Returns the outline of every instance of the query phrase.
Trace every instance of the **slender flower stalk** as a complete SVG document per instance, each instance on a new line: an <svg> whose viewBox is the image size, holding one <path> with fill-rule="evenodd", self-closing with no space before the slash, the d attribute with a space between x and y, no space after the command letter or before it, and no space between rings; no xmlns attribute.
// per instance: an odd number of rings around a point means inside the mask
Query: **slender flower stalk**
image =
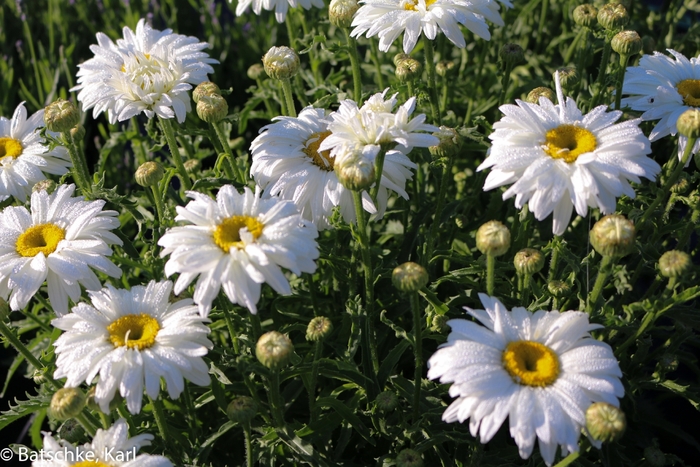
<svg viewBox="0 0 700 467"><path fill-rule="evenodd" d="M85 196L89 197L92 192L92 184L90 180L89 170L84 155L80 150L69 130L62 133L62 138L65 146L68 150L73 167L73 173L76 183L80 188L82 192Z"/></svg>
<svg viewBox="0 0 700 467"><path fill-rule="evenodd" d="M164 134L173 160L183 185L186 190L190 190L192 187L192 183L186 170L181 156L179 150L171 120L158 116Z"/></svg>
<svg viewBox="0 0 700 467"><path fill-rule="evenodd" d="M357 41L351 37L347 28L343 28L344 35L345 34L349 57L351 64L353 79L353 98L356 102L360 102L362 99L362 86L361 71L357 47Z"/></svg>
<svg viewBox="0 0 700 467"><path fill-rule="evenodd" d="M242 184L246 183L245 173L241 170L237 163L227 137L224 132L221 121L211 123L227 157L224 163L224 168L227 176L235 179Z"/></svg>
<svg viewBox="0 0 700 467"><path fill-rule="evenodd" d="M422 331L423 321L419 306L418 292L414 291L410 293L410 300L413 317L414 359L415 357L414 376L413 407L413 423L416 423L420 418L420 407L421 385L423 370L422 343Z"/></svg>
<svg viewBox="0 0 700 467"><path fill-rule="evenodd" d="M293 93L291 85L291 81L288 79L282 79L281 82L283 90L284 95L285 109L285 115L292 117L296 117L297 115L294 104L293 97Z"/></svg>
<svg viewBox="0 0 700 467"><path fill-rule="evenodd" d="M436 71L434 57L433 42L427 36L423 36L423 40L425 57L425 63L427 74L431 111L433 122L435 122L439 125L441 125L441 118L439 106L439 102L436 85Z"/></svg>
<svg viewBox="0 0 700 467"><path fill-rule="evenodd" d="M369 39L370 44L370 48L371 58L376 68L377 81L379 89L384 89L385 85L383 75L383 73L381 69L381 65L379 59L377 44L374 38Z"/></svg>
<svg viewBox="0 0 700 467"><path fill-rule="evenodd" d="M586 312L592 313L598 301L609 276L612 263L612 256L603 256L602 260L599 266L597 276L592 290L588 298Z"/></svg>

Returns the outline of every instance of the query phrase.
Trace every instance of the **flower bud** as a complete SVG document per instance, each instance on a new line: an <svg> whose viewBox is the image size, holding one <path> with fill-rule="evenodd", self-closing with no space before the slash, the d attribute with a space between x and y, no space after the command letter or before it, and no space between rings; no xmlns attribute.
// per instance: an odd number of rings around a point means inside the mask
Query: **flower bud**
<svg viewBox="0 0 700 467"><path fill-rule="evenodd" d="M628 56L638 54L642 49L642 39L636 31L621 31L614 36L611 42L612 50L621 55Z"/></svg>
<svg viewBox="0 0 700 467"><path fill-rule="evenodd" d="M605 30L614 31L622 29L629 21L629 15L626 9L622 4L610 3L600 8L597 15L598 22Z"/></svg>
<svg viewBox="0 0 700 467"><path fill-rule="evenodd" d="M317 316L310 321L306 331L306 338L308 341L315 342L324 340L325 338L329 336L333 329L332 322L326 317L321 316Z"/></svg>
<svg viewBox="0 0 700 467"><path fill-rule="evenodd" d="M258 407L257 404L253 398L246 396L235 396L227 406L226 413L230 420L239 423L248 423L254 419L258 411Z"/></svg>
<svg viewBox="0 0 700 467"><path fill-rule="evenodd" d="M219 86L214 83L209 81L205 81L196 86L192 94L194 102L198 103L202 96L216 95L220 95L220 90Z"/></svg>
<svg viewBox="0 0 700 467"><path fill-rule="evenodd" d="M672 193L678 194L682 194L686 192L690 187L690 183L688 179L688 175L684 172L682 172L678 180L672 185L670 189Z"/></svg>
<svg viewBox="0 0 700 467"><path fill-rule="evenodd" d="M608 403L602 402L597 402L590 405L586 412L586 427L591 436L595 439L604 442L609 442L619 439L623 434L626 428L626 418L624 412L618 408Z"/></svg>
<svg viewBox="0 0 700 467"><path fill-rule="evenodd" d="M58 420L65 420L76 417L82 410L85 406L86 402L86 397L80 389L76 388L62 388L54 393L49 408L49 415Z"/></svg>
<svg viewBox="0 0 700 467"><path fill-rule="evenodd" d="M653 37L652 37L648 35L644 35L643 37L642 35L642 51L644 54L651 55L656 49L656 42Z"/></svg>
<svg viewBox="0 0 700 467"><path fill-rule="evenodd" d="M442 60L437 63L436 68L436 72L439 76L444 77L450 75L455 68L455 63L452 61L446 60Z"/></svg>
<svg viewBox="0 0 700 467"><path fill-rule="evenodd" d="M645 448L643 452L644 458L648 464L652 467L664 467L667 463L667 461L664 453L659 449L657 445L652 445Z"/></svg>
<svg viewBox="0 0 700 467"><path fill-rule="evenodd" d="M397 63L395 72L397 79L402 83L415 81L415 80L420 78L422 74L422 67L421 63L416 60L409 57Z"/></svg>
<svg viewBox="0 0 700 467"><path fill-rule="evenodd" d="M484 223L478 230L476 236L476 243L478 250L484 254L496 257L500 256L506 253L510 247L511 237L509 230L505 225L498 221L494 220Z"/></svg>
<svg viewBox="0 0 700 467"><path fill-rule="evenodd" d="M259 339L256 345L256 357L263 365L270 369L275 370L282 368L289 362L293 354L294 348L292 343L289 337L276 331L271 331L262 335Z"/></svg>
<svg viewBox="0 0 700 467"><path fill-rule="evenodd" d="M217 123L227 116L228 112L228 105L225 99L221 95L215 94L210 94L201 96L196 106L197 113L201 120L210 123Z"/></svg>
<svg viewBox="0 0 700 467"><path fill-rule="evenodd" d="M397 53L393 58L393 62L395 66L399 66L397 65L402 61L406 59L411 58L410 56L404 53Z"/></svg>
<svg viewBox="0 0 700 467"><path fill-rule="evenodd" d="M526 101L532 104L538 104L540 97L544 97L551 101L555 100L556 96L553 90L549 88L545 87L537 87L530 91L527 96Z"/></svg>
<svg viewBox="0 0 700 467"><path fill-rule="evenodd" d="M675 250L671 250L664 253L660 258L658 263L659 269L662 275L667 278L677 278L689 271L692 266L692 261L690 256L686 252Z"/></svg>
<svg viewBox="0 0 700 467"><path fill-rule="evenodd" d="M590 241L595 250L600 254L604 256L618 257L623 257L632 252L635 245L635 238L636 230L633 223L621 215L618 214L606 215L595 224L590 232Z"/></svg>
<svg viewBox="0 0 700 467"><path fill-rule="evenodd" d="M250 66L247 71L247 76L252 80L257 80L263 77L263 72L265 71L263 65L257 63Z"/></svg>
<svg viewBox="0 0 700 467"><path fill-rule="evenodd" d="M583 4L576 7L573 12L573 18L576 23L581 26L588 28L593 28L597 21L597 17L598 11L596 7L590 4Z"/></svg>
<svg viewBox="0 0 700 467"><path fill-rule="evenodd" d="M81 141L84 139L86 132L83 126L79 124L77 124L77 125L70 129L70 134L74 141Z"/></svg>
<svg viewBox="0 0 700 467"><path fill-rule="evenodd" d="M444 315L437 314L432 317L431 322L430 331L437 333L442 333L446 332L449 328L447 321L449 321L448 317Z"/></svg>
<svg viewBox="0 0 700 467"><path fill-rule="evenodd" d="M386 413L391 412L397 408L399 403L398 398L394 392L389 390L386 390L377 395L375 402L376 405L379 410Z"/></svg>
<svg viewBox="0 0 700 467"><path fill-rule="evenodd" d="M329 19L332 24L340 28L350 28L354 15L359 8L358 0L331 0L329 8Z"/></svg>
<svg viewBox="0 0 700 467"><path fill-rule="evenodd" d="M525 248L516 253L514 260L514 265L517 273L523 275L531 275L537 273L543 268L545 261L544 255L538 250L531 248Z"/></svg>
<svg viewBox="0 0 700 467"><path fill-rule="evenodd" d="M58 99L46 107L44 113L44 121L46 126L49 131L60 133L68 132L69 131L80 122L80 115L78 109L70 102L63 99Z"/></svg>
<svg viewBox="0 0 700 467"><path fill-rule="evenodd" d="M463 229L467 226L469 222L469 218L462 214L460 214L455 217L455 224L458 228Z"/></svg>
<svg viewBox="0 0 700 467"><path fill-rule="evenodd" d="M343 159L339 165L337 157L334 167L338 179L343 186L348 189L354 191L361 191L370 187L375 181L376 177L374 165L360 154L354 154Z"/></svg>
<svg viewBox="0 0 700 467"><path fill-rule="evenodd" d="M521 46L517 44L513 43L507 43L501 47L499 52L499 56L503 62L507 65L516 65L522 63L524 60L524 52Z"/></svg>
<svg viewBox="0 0 700 467"><path fill-rule="evenodd" d="M137 168L135 175L136 182L141 186L146 187L156 185L164 177L164 167L159 161L148 161Z"/></svg>
<svg viewBox="0 0 700 467"><path fill-rule="evenodd" d="M688 138L696 138L700 137L700 110L696 108L690 108L680 115L677 121L678 132L682 135Z"/></svg>
<svg viewBox="0 0 700 467"><path fill-rule="evenodd" d="M41 385L47 381L46 374L46 368L42 369L37 369L33 371L32 378L33 380L36 385Z"/></svg>
<svg viewBox="0 0 700 467"><path fill-rule="evenodd" d="M553 295L554 297L559 298L566 296L570 292L571 288L568 283L558 280L552 280L547 285L549 293Z"/></svg>
<svg viewBox="0 0 700 467"><path fill-rule="evenodd" d="M672 372L678 369L679 361L677 355L673 354L666 353L660 358L657 364L657 368L664 373Z"/></svg>
<svg viewBox="0 0 700 467"><path fill-rule="evenodd" d="M58 430L58 435L60 439L75 445L86 441L87 435L84 429L77 420L73 419L68 420L64 421Z"/></svg>
<svg viewBox="0 0 700 467"><path fill-rule="evenodd" d="M49 179L45 179L38 182L32 187L32 192L45 191L50 195L55 190L57 185L54 181Z"/></svg>
<svg viewBox="0 0 700 467"><path fill-rule="evenodd" d="M403 292L417 292L429 283L429 277L427 272L423 266L413 262L406 262L393 269L392 276L392 283L397 289Z"/></svg>
<svg viewBox="0 0 700 467"><path fill-rule="evenodd" d="M396 460L396 467L423 467L424 464L421 455L417 452L411 449L404 449L397 455Z"/></svg>
<svg viewBox="0 0 700 467"><path fill-rule="evenodd" d="M575 67L562 67L557 70L562 87L566 90L572 90L579 82L579 75Z"/></svg>
<svg viewBox="0 0 700 467"><path fill-rule="evenodd" d="M196 159L187 159L183 164L184 167L187 173L190 174L197 172L200 167L201 163L200 160Z"/></svg>
<svg viewBox="0 0 700 467"><path fill-rule="evenodd" d="M439 131L433 133L432 135L438 138L439 142L438 145L429 147L429 151L434 158L452 158L458 155L460 152L463 141L462 137L455 129L444 126L440 126Z"/></svg>
<svg viewBox="0 0 700 467"><path fill-rule="evenodd" d="M271 78L279 80L289 79L293 77L298 73L300 66L300 59L296 52L292 49L285 46L276 47L272 46L262 59L265 71Z"/></svg>

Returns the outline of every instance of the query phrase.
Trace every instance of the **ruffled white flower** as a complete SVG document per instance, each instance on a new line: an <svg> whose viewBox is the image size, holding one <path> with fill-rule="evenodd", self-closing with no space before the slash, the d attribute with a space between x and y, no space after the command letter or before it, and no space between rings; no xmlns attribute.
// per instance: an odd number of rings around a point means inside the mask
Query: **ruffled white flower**
<svg viewBox="0 0 700 467"><path fill-rule="evenodd" d="M207 338L209 329L190 298L170 304L169 299L173 283L169 281L151 282L146 286L135 286L130 290L117 289L110 285L100 291L90 292L92 304L80 303L72 309L72 313L52 321L53 326L65 331L54 344L57 357L54 378L66 378L66 387L76 387L85 381L88 385L99 375L94 398L104 413L109 413L109 405L118 389L131 413L136 414L141 410L144 388L149 397L156 399L160 391L160 380L164 377L169 395L174 400L184 389L184 378L198 385L209 385L208 367L202 358L213 345Z"/></svg>
<svg viewBox="0 0 700 467"><path fill-rule="evenodd" d="M36 183L46 179L44 173L62 175L66 173L71 165L67 150L59 146L47 152L47 147L43 145L44 139L40 137L39 129L44 126L44 109L40 110L28 118L26 109L23 102L16 107L11 120L0 116L0 202L12 196L22 202L26 201ZM49 132L49 134L56 136L56 134Z"/></svg>
<svg viewBox="0 0 700 467"><path fill-rule="evenodd" d="M667 50L676 60L656 51L653 55L643 55L639 62L639 66L627 67L622 92L631 96L622 99L621 104L635 110L644 112L641 117L644 121L660 119L649 136L652 142L669 135L675 136L677 132L676 122L681 114L690 108L700 108L700 56L690 59L671 49ZM679 139L678 156L681 160L687 141L687 137L680 135ZM696 154L700 149L700 140L698 140L692 150L692 154Z"/></svg>
<svg viewBox="0 0 700 467"><path fill-rule="evenodd" d="M314 6L318 8L323 8L324 4L323 0L239 0L236 10L236 15L240 16L246 12L252 5L252 11L259 16L262 10L270 11L275 10L275 16L278 23L284 23L289 7L293 8L299 6L307 10ZM233 1L229 0L229 4Z"/></svg>
<svg viewBox="0 0 700 467"><path fill-rule="evenodd" d="M103 33L97 33L98 44L90 47L96 56L79 65L78 84L71 91L79 91L78 100L82 102L84 111L93 108L94 118L106 110L110 123L124 121L143 112L149 118L156 116L168 119L176 117L178 122L183 122L191 107L188 91L195 85L207 80L207 74L213 73L213 68L208 64L219 63L202 50L210 45L193 37L173 33L171 29L160 31L152 28L142 18L138 23L135 32L127 27L123 28L123 39L118 39L116 44Z"/></svg>
<svg viewBox="0 0 700 467"><path fill-rule="evenodd" d="M561 446L561 456L578 451L578 439L585 422L585 411L594 402L606 402L619 408L619 398L625 394L620 380L621 372L610 346L591 337L589 332L602 326L589 323L587 314L579 311L539 311L531 313L521 306L508 311L498 299L479 293L484 310L465 309L484 326L469 320L455 318L447 323L452 329L447 341L428 361L430 379L439 379L441 383L453 383L449 390L450 396L458 398L446 409L442 419L449 422L470 420L470 431L473 436L479 435L482 443L490 441L508 416L510 433L518 446L521 458L531 456L535 442L539 439L540 453L548 466L554 462L557 446Z"/></svg>
<svg viewBox="0 0 700 467"><path fill-rule="evenodd" d="M487 190L514 183L503 195L503 200L516 195L515 206L521 209L526 202L537 219L542 220L553 212L553 233L562 236L569 223L573 209L581 216L586 216L588 207L599 208L605 215L615 211L616 198L624 194L634 199L635 193L629 182L640 183L640 176L653 180L660 170L659 165L647 156L651 151L650 142L638 127L639 119L614 124L623 114L619 111L607 112L607 106L599 106L584 116L571 98L564 99L557 74L556 85L559 104L555 105L546 98L541 97L538 104L531 104L517 100L517 105L504 105L499 108L506 116L493 125L494 131L489 137L493 142L487 158L476 170L492 167L482 189Z"/></svg>
<svg viewBox="0 0 700 467"><path fill-rule="evenodd" d="M357 37L366 33L366 37L379 36L379 50L387 52L392 44L403 31L403 51L408 54L413 50L422 32L429 40L434 40L439 30L453 43L460 48L467 46L459 24L461 24L478 36L486 40L490 40L490 34L486 19L499 26L505 25L499 13L499 5L493 0L362 0L363 4L357 12L352 23L353 29L350 36ZM510 5L509 1L503 4Z"/></svg>
<svg viewBox="0 0 700 467"><path fill-rule="evenodd" d="M217 295L222 287L231 302L247 307L253 314L257 313L256 305L260 296L262 283L268 283L276 292L287 295L291 293L290 285L281 268L287 269L297 275L314 272L319 254L316 241L317 229L312 223L302 218L293 202L275 198L261 199L259 189L254 193L246 187L243 194L238 193L232 185L225 185L219 191L215 200L203 194L192 191L187 192L187 196L193 199L184 207L178 207L176 220L189 222L193 225L177 226L170 229L160 239L158 244L164 248L160 257L171 255L165 266L165 273L168 277L175 273L181 273L175 284L175 293L179 294L198 276L194 297L202 315L207 316Z"/></svg>
<svg viewBox="0 0 700 467"><path fill-rule="evenodd" d="M42 451L36 454L37 460L32 462L32 467L67 467L71 465L105 467L173 467L172 462L164 456L138 453L141 448L149 445L154 436L150 434L142 434L129 438L127 422L123 419L119 419L108 430L98 429L91 443L86 443L81 446L74 446L65 440L55 439L48 433L44 433Z"/></svg>
<svg viewBox="0 0 700 467"><path fill-rule="evenodd" d="M112 252L110 245L121 245L122 241L110 231L120 226L116 211L102 211L106 201L86 201L81 197L71 197L75 189L75 185L60 185L51 196L45 191L38 191L31 194L31 212L22 206L9 206L0 213L0 297L10 297L9 303L13 311L23 309L46 280L49 300L56 315L61 316L68 312L68 298L77 303L81 294L80 284L88 290L99 290L102 286L93 269L113 277L121 277L121 270L107 258Z"/></svg>

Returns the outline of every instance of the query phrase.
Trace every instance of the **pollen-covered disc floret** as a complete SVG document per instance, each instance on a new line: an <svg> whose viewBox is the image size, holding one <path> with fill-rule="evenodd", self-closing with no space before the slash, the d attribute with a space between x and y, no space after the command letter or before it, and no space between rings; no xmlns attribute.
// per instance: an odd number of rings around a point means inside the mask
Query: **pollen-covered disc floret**
<svg viewBox="0 0 700 467"><path fill-rule="evenodd" d="M21 202L25 202L35 184L46 179L45 173L60 175L66 174L71 164L67 151L64 147L58 146L49 151L43 144L45 140L39 135L40 128L44 126L44 110L40 110L28 118L24 103L20 103L15 110L11 119L0 116L0 202L12 196ZM59 136L55 133L48 132L53 136Z"/></svg>
<svg viewBox="0 0 700 467"><path fill-rule="evenodd" d="M430 379L439 379L441 383L451 383L450 396L458 398L446 409L442 419L449 422L470 420L470 430L473 436L479 436L482 443L490 441L508 416L510 432L517 445L522 459L530 456L538 439L541 454L548 466L553 464L558 445L563 458L569 452L577 452L579 435L586 422L586 411L592 402L604 402L619 407L619 398L624 395L619 365L608 345L591 337L589 332L602 326L589 323L587 314L577 311L539 311L532 313L520 306L508 311L498 299L480 293L485 310L466 309L469 314L483 325L464 319L454 319L447 322L452 329L447 341L428 361Z"/></svg>
<svg viewBox="0 0 700 467"><path fill-rule="evenodd" d="M313 223L303 219L293 202L276 198L262 199L259 189L254 193L246 187L243 194L238 193L232 185L225 185L219 191L215 200L203 194L192 191L187 192L187 196L193 199L184 207L178 207L176 220L187 222L192 225L177 226L168 230L158 243L163 249L161 256L171 255L165 266L166 277L179 272L174 291L178 295L199 275L194 294L194 300L203 316L208 314L216 297L222 287L230 301L246 307L253 313L257 313L256 305L260 297L261 283L268 283L277 293L290 294L291 288L282 268L287 269L297 275L314 272L316 268L315 261L318 257L317 230Z"/></svg>
<svg viewBox="0 0 700 467"><path fill-rule="evenodd" d="M256 15L260 15L263 9L267 11L275 10L275 17L278 23L284 22L289 8L294 8L298 6L308 10L313 6L319 8L323 8L324 4L323 0L240 0L236 8L236 15L241 17L250 7Z"/></svg>
<svg viewBox="0 0 700 467"><path fill-rule="evenodd" d="M50 433L44 433L43 444L41 452L29 457L38 459L32 462L32 467L65 467L71 465L77 467L109 467L126 466L173 467L172 462L164 456L138 453L141 448L150 445L154 435L148 434L141 434L129 438L128 425L124 419L118 419L108 430L98 429L91 443L75 446L66 440L53 438Z"/></svg>
<svg viewBox="0 0 700 467"><path fill-rule="evenodd" d="M499 108L506 115L493 125L494 131L489 137L493 142L487 158L476 170L492 168L483 187L485 191L505 185L513 184L503 195L503 200L515 196L515 207L522 208L526 203L537 219L541 220L553 213L553 234L562 235L568 226L573 209L581 216L585 216L589 208L599 208L604 215L614 212L617 198L624 195L634 198L636 193L629 182L640 183L640 176L653 180L660 170L659 165L647 156L651 151L650 143L639 127L640 119L615 123L623 114L619 111L607 112L607 106L598 106L584 116L572 98L564 98L557 73L556 78L558 104L554 105L547 97L540 97L538 105L516 100L517 105L505 105Z"/></svg>
<svg viewBox="0 0 700 467"><path fill-rule="evenodd" d="M688 59L681 53L668 49L673 58L658 52L651 55L642 55L638 66L628 67L625 76L622 93L629 95L621 100L622 107L627 106L634 110L644 112L641 117L644 121L659 120L649 136L650 140L654 141L669 135L676 135L678 118L687 110L693 108L700 108L700 56ZM688 137L680 135L679 140L678 156L681 160ZM698 140L692 150L693 155L700 151L700 140Z"/></svg>
<svg viewBox="0 0 700 467"><path fill-rule="evenodd" d="M144 112L147 117L177 118L177 122L183 122L191 107L188 91L195 85L208 80L207 74L213 73L212 63L219 63L201 51L210 45L195 38L173 33L171 29L160 31L152 28L141 18L134 32L126 26L123 30L123 38L114 42L103 33L97 33L98 44L90 47L96 56L79 65L78 85L70 91L79 91L78 100L82 102L84 111L93 108L93 117L107 111L110 124L125 120Z"/></svg>
<svg viewBox="0 0 700 467"><path fill-rule="evenodd" d="M202 358L213 345L207 338L210 329L203 323L209 321L200 316L191 299L184 299L171 304L172 281L150 282L146 286L135 286L130 290L117 289L109 285L100 291L90 292L92 304L80 303L72 309L72 313L52 321L54 326L66 332L55 341L57 358L54 378L66 378L66 387L75 387L85 382L89 384L99 375L94 398L104 413L109 413L109 405L117 390L126 401L128 410L135 415L141 411L144 388L149 397L155 399L159 395L161 378L165 378L168 394L174 400L184 389L185 379L199 385L209 385L208 366Z"/></svg>
<svg viewBox="0 0 700 467"><path fill-rule="evenodd" d="M452 43L463 49L466 44L460 24L483 39L490 40L490 35L487 20L499 26L504 24L499 12L500 6L493 0L477 0L473 1L457 0L362 0L362 5L356 14L352 24L354 28L351 35L357 37L364 34L368 37L379 36L379 49L385 52L403 31L403 51L408 54L413 50L422 32L429 40L434 40L440 30ZM508 2L504 1L505 6L513 6Z"/></svg>
<svg viewBox="0 0 700 467"><path fill-rule="evenodd" d="M34 192L31 196L31 211L21 206L9 206L0 213L0 297L8 298L12 310L19 310L25 307L46 280L49 300L53 309L58 316L68 313L68 298L77 303L81 294L81 284L88 290L99 290L102 286L93 269L113 277L119 277L122 271L107 258L112 254L111 244L121 245L122 241L111 231L119 226L116 211L103 211L104 201L86 201L81 197L72 197L75 185L61 185L50 195L45 191Z"/></svg>

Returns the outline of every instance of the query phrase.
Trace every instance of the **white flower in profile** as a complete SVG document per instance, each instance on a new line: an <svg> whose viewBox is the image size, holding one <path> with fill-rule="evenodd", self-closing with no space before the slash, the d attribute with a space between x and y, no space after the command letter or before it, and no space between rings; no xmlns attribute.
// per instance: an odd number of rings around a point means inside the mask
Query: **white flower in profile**
<svg viewBox="0 0 700 467"><path fill-rule="evenodd" d="M658 52L651 55L642 55L639 65L627 68L621 93L630 95L621 100L621 104L634 110L644 112L641 117L644 121L659 120L650 134L650 140L654 141L669 135L675 136L678 132L676 122L681 114L690 108L700 108L700 56L688 59L680 53L668 48L668 51L675 59ZM687 142L687 136L679 136L678 158L681 159ZM700 140L698 140L692 150L692 155L700 152Z"/></svg>
<svg viewBox="0 0 700 467"><path fill-rule="evenodd" d="M159 117L169 119L175 117L178 122L183 122L191 107L188 91L195 85L207 80L207 74L213 73L212 63L219 63L202 50L210 45L193 37L173 33L171 29L160 31L152 28L142 18L138 23L135 32L127 27L123 28L123 37L115 43L103 33L97 33L98 44L90 47L95 56L79 65L78 84L70 91L79 91L78 100L82 102L84 111L92 108L94 117L106 111L111 124L125 120L144 112L148 118Z"/></svg>
<svg viewBox="0 0 700 467"><path fill-rule="evenodd" d="M553 234L562 235L568 226L574 206L579 216L586 216L588 207L599 208L605 215L615 211L617 197L624 195L634 198L636 193L629 182L640 183L640 176L653 180L660 170L659 165L647 156L651 151L650 143L639 127L639 118L615 124L622 115L621 111L607 112L607 106L598 106L584 116L572 98L564 98L557 73L555 79L559 104L555 105L547 98L540 97L538 105L516 100L517 105L506 105L499 107L505 116L493 125L495 131L488 137L493 141L488 156L476 171L492 167L483 187L484 191L514 183L503 195L504 200L516 195L515 206L521 209L526 203L539 221L553 213Z"/></svg>
<svg viewBox="0 0 700 467"><path fill-rule="evenodd" d="M353 29L350 36L357 37L364 34L368 37L379 36L379 50L386 52L403 31L403 51L408 54L413 50L422 32L429 40L434 40L440 30L456 47L465 48L466 42L460 24L464 26L476 35L486 40L490 40L490 34L486 19L499 26L505 25L499 13L500 6L493 0L362 0L363 4L357 12L352 23ZM503 3L509 6L509 1Z"/></svg>
<svg viewBox="0 0 700 467"><path fill-rule="evenodd" d="M150 445L153 435L145 434L129 437L128 426L124 419L118 419L108 430L98 429L91 443L86 443L81 446L74 446L67 441L53 438L49 433L44 433L42 450L32 463L32 467L64 467L73 466L88 467L173 467L172 462L164 456L147 454L136 454L142 447Z"/></svg>
<svg viewBox="0 0 700 467"><path fill-rule="evenodd" d="M232 185L224 185L219 191L215 200L201 193L188 191L187 196L193 199L184 207L177 207L177 220L193 224L169 228L157 243L164 248L160 257L171 255L165 266L165 273L167 277L180 272L174 291L178 295L199 275L193 298L203 316L207 316L221 287L231 302L247 307L254 314L258 313L256 305L260 297L262 283L267 283L277 292L285 295L292 294L289 282L281 268L287 269L297 275L314 272L319 254L315 239L318 234L314 224L303 219L293 202L275 198L261 199L259 188L254 193L246 186L242 195Z"/></svg>
<svg viewBox="0 0 700 467"><path fill-rule="evenodd" d="M313 6L319 8L323 8L324 4L323 0L239 0L236 10L236 15L241 17L252 5L252 11L259 16L262 10L270 11L275 10L275 17L278 23L284 23L289 7L294 8L298 6L302 7L308 11ZM229 4L233 1L229 0Z"/></svg>
<svg viewBox="0 0 700 467"><path fill-rule="evenodd" d="M27 119L27 111L23 102L17 106L11 119L0 116L0 202L12 196L22 202L26 201L36 183L46 179L44 173L64 175L72 165L67 150L59 145L50 151L42 144L46 141L40 136L39 129L44 126L44 110L39 110ZM55 133L47 132L55 137Z"/></svg>
<svg viewBox="0 0 700 467"><path fill-rule="evenodd" d="M66 332L59 337L54 344L57 357L54 378L66 378L66 387L76 387L85 381L88 385L99 374L94 398L104 413L109 413L109 405L118 389L126 401L128 410L133 414L140 413L144 389L153 400L159 396L161 378L165 379L169 396L175 400L184 389L185 379L199 385L209 385L208 365L201 359L213 345L207 338L210 329L203 323L208 321L200 315L191 298L169 303L172 286L171 281L150 282L145 286L135 286L130 290L117 289L110 285L98 291L89 292L92 304L80 303L72 308L72 313L52 321L52 325Z"/></svg>
<svg viewBox="0 0 700 467"><path fill-rule="evenodd" d="M531 455L535 441L539 440L540 452L547 465L553 465L558 445L563 456L579 450L578 439L585 422L585 412L593 402L605 402L619 408L619 400L625 393L620 381L621 371L610 346L591 337L589 332L603 326L589 323L587 314L579 311L539 311L532 313L520 306L510 311L496 298L478 294L485 310L466 308L467 312L483 325L464 319L452 319L447 324L453 329L447 340L428 361L428 379L439 379L441 383L452 383L448 394L457 398L444 412L442 419L448 422L469 420L470 433L484 443L489 442L508 416L510 433L518 446L520 455L524 459Z"/></svg>
<svg viewBox="0 0 700 467"><path fill-rule="evenodd" d="M88 290L99 290L102 286L93 269L113 277L121 277L121 270L107 258L112 254L111 244L121 245L122 241L110 231L120 226L116 211L103 211L105 200L86 201L81 197L72 197L75 185L61 185L50 195L45 191L34 192L31 196L31 212L22 206L9 206L0 213L0 298L10 296L9 302L12 310L19 310L25 307L46 280L49 300L53 309L58 316L68 313L68 298L77 303L81 294L80 284Z"/></svg>

